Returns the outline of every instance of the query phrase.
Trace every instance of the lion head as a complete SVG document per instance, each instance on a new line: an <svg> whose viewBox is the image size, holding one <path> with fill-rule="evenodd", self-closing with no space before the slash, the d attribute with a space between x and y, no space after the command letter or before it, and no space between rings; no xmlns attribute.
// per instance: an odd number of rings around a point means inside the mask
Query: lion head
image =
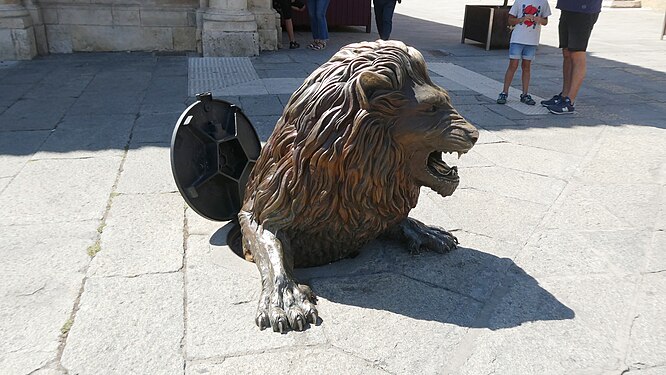
<svg viewBox="0 0 666 375"><path fill-rule="evenodd" d="M377 41L346 45L328 61L312 73L291 97L251 174L245 196L244 210L250 213L259 224L308 233L313 226L323 223L331 227L331 237L356 240L370 239L389 226L404 218L417 203L420 186L427 186L443 196L452 195L459 182L457 168L442 161L441 154L449 152L466 153L478 138L478 131L453 108L448 93L430 80L423 57L417 50L397 41Z"/></svg>

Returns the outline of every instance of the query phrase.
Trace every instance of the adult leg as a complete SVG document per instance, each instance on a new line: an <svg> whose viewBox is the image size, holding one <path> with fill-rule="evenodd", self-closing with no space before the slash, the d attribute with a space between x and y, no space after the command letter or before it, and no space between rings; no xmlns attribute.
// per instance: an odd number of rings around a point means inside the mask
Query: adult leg
<svg viewBox="0 0 666 375"><path fill-rule="evenodd" d="M285 23L285 28L287 32L289 41L292 42L296 41L295 40L295 38L293 28L293 24L292 19L287 19L283 22Z"/></svg>
<svg viewBox="0 0 666 375"><path fill-rule="evenodd" d="M599 14L574 13L569 15L570 19L575 19L575 22L570 22L568 27L569 37L566 53L563 48L563 54L565 58L565 63L562 68L565 74L565 81L563 87L563 97L568 97L573 104L586 75L586 51L591 34Z"/></svg>
<svg viewBox="0 0 666 375"><path fill-rule="evenodd" d="M317 8L316 10L318 19L319 29L319 40L325 41L329 39L327 24L326 15L328 6L330 0L317 0Z"/></svg>
<svg viewBox="0 0 666 375"><path fill-rule="evenodd" d="M381 37L384 41L390 39L390 35L392 31L392 19L394 12L396 4L396 0L390 0L385 4L382 15L382 32Z"/></svg>
<svg viewBox="0 0 666 375"><path fill-rule="evenodd" d="M510 58L509 63L507 70L505 74L503 90L504 93L508 93L511 83L514 77L514 75L517 69L519 64L519 60L515 59L511 59Z"/></svg>
<svg viewBox="0 0 666 375"><path fill-rule="evenodd" d="M311 30L313 37L314 41L318 39L318 28L316 14L317 4L317 0L308 0L307 3L308 14L310 19Z"/></svg>
<svg viewBox="0 0 666 375"><path fill-rule="evenodd" d="M373 0L375 18L378 34L379 34L381 39L384 39L382 38L383 32L383 13L385 4L385 0Z"/></svg>
<svg viewBox="0 0 666 375"><path fill-rule="evenodd" d="M573 66L571 58L571 52L566 48L562 48L563 62L563 66L562 70L563 76L562 97L566 97L569 90L571 86L572 70Z"/></svg>
<svg viewBox="0 0 666 375"><path fill-rule="evenodd" d="M571 69L569 82L569 86L567 91L562 93L564 97L569 97L572 104L574 103L580 88L581 87L586 74L586 51L571 51L569 52L571 64Z"/></svg>

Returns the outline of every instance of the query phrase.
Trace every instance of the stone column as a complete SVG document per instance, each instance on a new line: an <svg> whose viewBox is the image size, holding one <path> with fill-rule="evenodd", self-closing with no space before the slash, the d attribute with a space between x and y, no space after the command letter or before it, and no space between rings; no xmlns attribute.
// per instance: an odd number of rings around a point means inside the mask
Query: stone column
<svg viewBox="0 0 666 375"><path fill-rule="evenodd" d="M204 56L248 56L259 55L259 38L257 30L257 23L254 14L247 10L247 0L210 0L208 8L203 14L202 47Z"/></svg>
<svg viewBox="0 0 666 375"><path fill-rule="evenodd" d="M280 18L278 14L272 7L272 0L248 0L248 8L255 16L258 28L259 42L260 50L277 50L280 44L281 29L280 24Z"/></svg>
<svg viewBox="0 0 666 375"><path fill-rule="evenodd" d="M0 60L22 60L31 59L37 55L37 50L33 25L31 17L28 11L22 4L20 0L0 0Z"/></svg>

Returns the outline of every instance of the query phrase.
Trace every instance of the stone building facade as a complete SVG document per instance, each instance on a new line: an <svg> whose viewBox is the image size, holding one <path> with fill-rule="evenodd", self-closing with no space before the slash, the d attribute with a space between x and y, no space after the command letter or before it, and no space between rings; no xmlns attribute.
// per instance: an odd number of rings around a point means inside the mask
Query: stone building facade
<svg viewBox="0 0 666 375"><path fill-rule="evenodd" d="M30 59L37 55L86 51L195 51L207 56L247 56L256 55L262 50L274 50L278 48L281 33L278 13L273 10L271 0L38 0L0 0L0 60L13 60Z"/></svg>

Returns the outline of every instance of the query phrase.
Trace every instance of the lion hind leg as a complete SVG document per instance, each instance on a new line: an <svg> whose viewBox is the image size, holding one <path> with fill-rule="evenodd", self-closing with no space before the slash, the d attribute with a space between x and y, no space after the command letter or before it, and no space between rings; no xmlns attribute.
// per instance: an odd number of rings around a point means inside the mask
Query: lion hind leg
<svg viewBox="0 0 666 375"><path fill-rule="evenodd" d="M255 322L261 330L270 327L276 332L285 333L289 328L300 331L304 330L308 323L317 324L318 314L314 305L316 300L311 290L308 286L297 284L292 275L293 271L292 262L285 262L285 253L282 242L267 228L260 229L257 223L252 221L249 216L241 213L239 217L242 230L244 251L250 252L253 257L261 275L262 285Z"/></svg>
<svg viewBox="0 0 666 375"><path fill-rule="evenodd" d="M445 253L456 248L459 242L455 236L444 229L432 226L428 226L417 220L410 218L406 218L401 222L388 230L384 234L385 237L406 242L408 248L412 254L419 254L422 250L433 251L439 253Z"/></svg>

